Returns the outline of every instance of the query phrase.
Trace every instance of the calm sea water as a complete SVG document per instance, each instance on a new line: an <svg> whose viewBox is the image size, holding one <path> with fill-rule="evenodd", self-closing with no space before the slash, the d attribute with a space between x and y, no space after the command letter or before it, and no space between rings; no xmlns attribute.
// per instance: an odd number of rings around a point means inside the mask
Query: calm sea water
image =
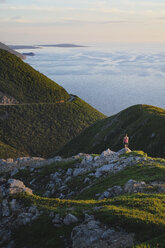
<svg viewBox="0 0 165 248"><path fill-rule="evenodd" d="M40 49L30 50L19 50L19 52L35 52L35 57L27 57L25 62L29 64L34 68L41 72L62 86L70 93L77 95L97 109L108 116L116 113L132 105L139 104L149 104L165 108L165 44L151 45L144 44L142 45L96 45L80 48L68 48L44 47Z"/></svg>

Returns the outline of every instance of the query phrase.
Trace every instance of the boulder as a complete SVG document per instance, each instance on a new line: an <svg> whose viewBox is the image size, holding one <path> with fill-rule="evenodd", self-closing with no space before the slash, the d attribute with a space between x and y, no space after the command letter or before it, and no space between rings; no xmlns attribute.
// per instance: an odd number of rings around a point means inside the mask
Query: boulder
<svg viewBox="0 0 165 248"><path fill-rule="evenodd" d="M52 220L53 225L57 227L62 227L63 223L63 219L61 218L59 214L56 214L54 218Z"/></svg>
<svg viewBox="0 0 165 248"><path fill-rule="evenodd" d="M70 224L78 222L78 218L75 216L71 214L67 214L69 215L66 215L63 221L64 224L66 225L70 225Z"/></svg>
<svg viewBox="0 0 165 248"><path fill-rule="evenodd" d="M127 153L130 153L132 151L128 148L124 148L118 151L119 156L120 155Z"/></svg>
<svg viewBox="0 0 165 248"><path fill-rule="evenodd" d="M31 194L32 194L32 190L24 185L22 181L14 179L10 179L6 182L8 183L3 184L0 188L0 191L3 197L5 196L12 195L18 193L25 192Z"/></svg>
<svg viewBox="0 0 165 248"><path fill-rule="evenodd" d="M107 191L109 192L109 197L112 197L120 195L123 193L123 190L121 186L113 186L113 187L108 189Z"/></svg>
<svg viewBox="0 0 165 248"><path fill-rule="evenodd" d="M2 216L4 217L8 217L10 214L9 205L7 199L4 199L2 202Z"/></svg>
<svg viewBox="0 0 165 248"><path fill-rule="evenodd" d="M16 168L11 172L10 176L11 174L11 178L12 177L18 173L19 172L17 168Z"/></svg>
<svg viewBox="0 0 165 248"><path fill-rule="evenodd" d="M145 186L146 188L146 183L142 181L140 182L138 182L134 180L130 179L124 186L124 192L127 193L135 193L139 192L139 193L144 191Z"/></svg>
<svg viewBox="0 0 165 248"><path fill-rule="evenodd" d="M111 156L115 154L116 153L112 151L108 148L107 150L102 152L100 156L101 158L105 158L109 156Z"/></svg>
<svg viewBox="0 0 165 248"><path fill-rule="evenodd" d="M71 235L72 244L72 248L111 248L132 247L134 242L134 234L129 234L123 231L115 231L115 230L111 228L111 229L102 224L98 221L95 221L94 218L90 218L90 216L88 216L83 223L73 228Z"/></svg>
<svg viewBox="0 0 165 248"><path fill-rule="evenodd" d="M93 156L89 155L86 155L82 161L81 164L84 165L88 164L93 162L94 158L93 160Z"/></svg>
<svg viewBox="0 0 165 248"><path fill-rule="evenodd" d="M73 169L72 168L68 168L67 173L66 171L66 176L71 176L73 172Z"/></svg>
<svg viewBox="0 0 165 248"><path fill-rule="evenodd" d="M103 174L107 173L108 172L112 172L114 168L114 164L108 164L104 165L101 167L97 169L96 168L95 176L98 177L99 177Z"/></svg>
<svg viewBox="0 0 165 248"><path fill-rule="evenodd" d="M79 175L85 174L87 171L87 169L83 168L76 168L75 170L74 168L73 175L75 177Z"/></svg>
<svg viewBox="0 0 165 248"><path fill-rule="evenodd" d="M100 228L99 224L100 223L94 220L90 220L88 223L84 223L80 225L73 228L71 235L72 243L72 247L75 248L90 248L95 243L99 240L100 240L102 236L104 231Z"/></svg>

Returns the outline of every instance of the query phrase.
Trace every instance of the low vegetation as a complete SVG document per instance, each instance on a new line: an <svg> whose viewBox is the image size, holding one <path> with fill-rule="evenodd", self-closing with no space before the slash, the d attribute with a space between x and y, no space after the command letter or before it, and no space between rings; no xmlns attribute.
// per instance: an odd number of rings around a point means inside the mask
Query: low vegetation
<svg viewBox="0 0 165 248"><path fill-rule="evenodd" d="M14 98L14 99L21 104L9 105L0 105L0 140L3 145L3 149L0 150L0 158L15 158L24 155L48 157L54 156L55 152L86 128L98 120L104 118L105 116L82 100L75 96L73 101L69 102L70 95L60 86L42 74L38 72L14 55L4 50L0 50L0 91Z"/></svg>
<svg viewBox="0 0 165 248"><path fill-rule="evenodd" d="M154 195L150 194L142 194L122 196L111 199L99 201L89 200L70 200L50 199L31 195L21 194L16 197L25 203L24 204L34 205L43 210L43 215L31 225L26 227L20 231L19 229L15 232L14 237L16 241L17 247L23 247L25 244L31 247L46 247L50 248L55 246L60 248L64 247L64 237L69 238L73 226L69 226L64 228L55 228L52 223L47 213L51 211L58 213L62 216L64 216L68 213L68 209L72 208L72 214L76 215L81 221L84 211L85 211L93 215L102 222L110 226L118 229L119 227L123 228L129 232L133 232L136 234L135 238L142 243L135 246L137 248L148 247L152 248L157 247L163 248L164 243L165 213L164 202L165 204L165 195L161 194ZM93 208L98 207L100 208Z"/></svg>
<svg viewBox="0 0 165 248"><path fill-rule="evenodd" d="M113 116L99 121L88 128L82 133L62 148L58 153L66 157L80 152L91 153L100 153L108 148L115 151L121 149L123 137L127 133L130 138L130 148L133 150L143 150L153 157L165 157L165 134L164 130L165 122L165 110L157 107L146 105L137 105L130 107Z"/></svg>
<svg viewBox="0 0 165 248"><path fill-rule="evenodd" d="M60 86L42 74L33 69L32 67L25 63L18 57L4 50L0 49L0 91L8 94L14 98L21 103L46 103L55 102L61 100L66 100L70 98L69 94L67 93L65 89Z"/></svg>
<svg viewBox="0 0 165 248"><path fill-rule="evenodd" d="M84 129L99 119L104 118L104 115L99 112L83 101L77 97L73 102L50 104L31 104L7 106L0 106L0 140L5 144L11 146L17 150L32 156L51 157L55 155L56 151L69 141L80 133ZM7 156L4 157L4 153L0 153L0 158L6 158ZM9 150L9 151L12 156L10 149Z"/></svg>

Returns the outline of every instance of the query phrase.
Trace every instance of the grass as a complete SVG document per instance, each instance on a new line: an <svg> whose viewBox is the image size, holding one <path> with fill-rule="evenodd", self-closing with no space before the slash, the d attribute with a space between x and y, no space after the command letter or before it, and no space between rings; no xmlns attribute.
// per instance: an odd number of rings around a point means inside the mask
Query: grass
<svg viewBox="0 0 165 248"><path fill-rule="evenodd" d="M59 228L55 228L51 222L51 218L46 215L42 215L35 221L34 221L32 225L27 225L29 226L24 227L23 232L22 229L18 229L13 235L14 240L15 238L16 248L20 248L24 247L25 243L25 239L26 241L26 247L37 248L35 247L46 248L44 247L50 248L59 247L63 248L66 247L65 241L70 240L70 234L74 226L73 224L68 226L66 226Z"/></svg>
<svg viewBox="0 0 165 248"><path fill-rule="evenodd" d="M57 229L53 227L49 218L42 216L47 215L52 211L63 216L70 212L78 216L78 217L81 222L84 211L94 215L97 219L111 227L118 228L123 228L129 232L134 232L136 235L136 239L142 243L139 247L135 246L137 248L146 247L143 245L151 245L155 242L160 245L157 247L163 247L164 241L165 219L165 194L146 194L128 195L117 197L113 199L103 200L65 200L44 198L34 195L20 194L15 197L25 204L30 206L32 204L43 210L43 215L31 225L20 231L19 228L15 233L15 238L20 246L25 244L25 236L29 237L26 241L32 247L54 247L64 247L59 239L61 235L67 237L69 232L69 236L72 228L64 229L67 227ZM46 246L48 240L52 240L51 246ZM96 205L102 207L96 210L95 209ZM32 241L30 241L30 237L32 237ZM68 209L72 208L72 210Z"/></svg>
<svg viewBox="0 0 165 248"><path fill-rule="evenodd" d="M58 150L73 138L82 132L86 128L98 120L105 118L104 115L76 96L73 102L68 101L70 97L66 90L42 74L38 72L14 55L6 51L0 49L0 91L14 98L20 104L8 106L0 105L0 142L4 144L2 149L0 149L0 158L7 158L7 153L13 158L21 153L33 156L50 157L54 156ZM62 103L57 103L62 100Z"/></svg>
<svg viewBox="0 0 165 248"><path fill-rule="evenodd" d="M0 106L0 138L1 142L23 152L32 156L51 157L55 156L57 150L91 124L95 122L99 119L104 118L104 115L99 112L83 101L77 97L74 102L69 102L61 104L51 103L53 104L32 104L26 105L4 106ZM3 157L5 153L0 151L0 158L4 158ZM1 118L1 117L5 116L6 114L6 118ZM9 146L9 151L11 154L11 150Z"/></svg>
<svg viewBox="0 0 165 248"><path fill-rule="evenodd" d="M26 63L24 63L21 59L14 55L4 50L0 49L0 58L1 56L0 65L0 91L8 94L14 98L21 103L38 103L40 102L45 103L56 102L54 101L69 99L70 97L66 90L45 76L34 69Z"/></svg>
<svg viewBox="0 0 165 248"><path fill-rule="evenodd" d="M28 153L24 152L22 152L8 145L1 142L0 143L0 150L1 158L5 159L10 158L14 158L15 160L15 158L28 156Z"/></svg>
<svg viewBox="0 0 165 248"><path fill-rule="evenodd" d="M69 156L80 152L91 153L100 153L108 148L116 151L120 150L123 146L122 141L126 132L130 139L130 148L133 150L143 150L151 156L156 157L160 157L165 158L165 134L164 130L165 122L165 110L157 107L146 105L136 105L128 108L111 117L99 121L85 130L85 131L62 148L58 153L64 156Z"/></svg>
<svg viewBox="0 0 165 248"><path fill-rule="evenodd" d="M165 182L165 166L156 162L153 163L148 161L144 161L146 162L135 164L135 165L131 167L127 167L125 170L121 171L116 174L110 175L103 178L102 177L100 178L88 189L79 194L78 199L88 199L95 198L95 194L104 192L108 188L118 185L120 186L124 186L124 185L128 180L132 179L138 181L144 181L147 183L153 182L154 181L158 181Z"/></svg>

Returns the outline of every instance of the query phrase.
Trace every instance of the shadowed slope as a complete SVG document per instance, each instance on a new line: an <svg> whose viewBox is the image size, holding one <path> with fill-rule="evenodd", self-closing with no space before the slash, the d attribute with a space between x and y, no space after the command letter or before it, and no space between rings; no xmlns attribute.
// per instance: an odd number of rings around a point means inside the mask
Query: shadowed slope
<svg viewBox="0 0 165 248"><path fill-rule="evenodd" d="M136 105L126 109L111 117L99 121L87 129L81 134L65 146L59 153L60 155L69 156L75 154L79 152L94 153L99 153L109 147L113 150L119 150L123 146L122 141L123 137L127 132L130 139L130 145L131 149L139 150L143 150L150 155L154 156L165 157L165 134L164 130L165 124L165 110L157 107L146 105Z"/></svg>

